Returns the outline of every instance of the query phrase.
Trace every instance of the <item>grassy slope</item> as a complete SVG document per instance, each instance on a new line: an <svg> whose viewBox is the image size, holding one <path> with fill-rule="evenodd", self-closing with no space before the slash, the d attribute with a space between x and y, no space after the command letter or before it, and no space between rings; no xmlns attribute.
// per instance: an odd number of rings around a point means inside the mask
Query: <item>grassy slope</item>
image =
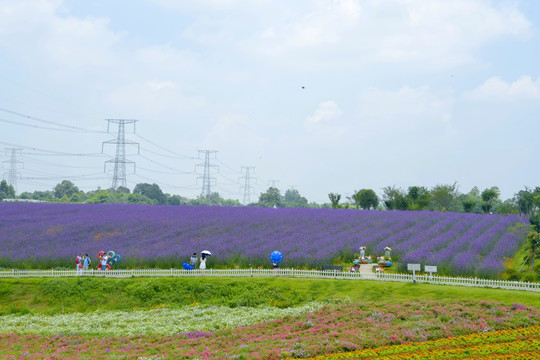
<svg viewBox="0 0 540 360"><path fill-rule="evenodd" d="M61 278L59 279L9 279L0 281L0 313L27 312L57 313L62 312L83 312L97 310L125 310L149 308L164 306L172 308L195 303L203 305L215 304L233 307L242 306L272 305L282 307L288 307L315 300L349 299L360 302L398 303L431 299L478 300L496 301L505 304L519 303L540 308L540 297L538 293L482 288L457 287L436 285L362 281L278 278L266 279L204 278L191 279L179 278L133 278L127 279Z"/></svg>

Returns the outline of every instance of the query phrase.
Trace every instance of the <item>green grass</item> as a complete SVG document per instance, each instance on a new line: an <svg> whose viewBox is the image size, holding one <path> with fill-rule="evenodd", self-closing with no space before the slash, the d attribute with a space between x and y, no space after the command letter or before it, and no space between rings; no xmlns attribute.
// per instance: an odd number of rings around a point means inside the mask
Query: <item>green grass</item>
<svg viewBox="0 0 540 360"><path fill-rule="evenodd" d="M8 279L0 281L0 314L33 312L51 314L65 312L85 312L99 310L126 310L162 307L174 308L196 303L203 305L221 305L231 307L268 305L280 307L296 306L311 301L351 300L357 302L398 303L434 299L473 300L484 300L495 301L505 304L519 303L540 308L540 297L538 293L497 289L402 283L321 279L273 278L269 279L203 278L190 279L182 278L131 278L127 279L93 278L59 278L57 279Z"/></svg>

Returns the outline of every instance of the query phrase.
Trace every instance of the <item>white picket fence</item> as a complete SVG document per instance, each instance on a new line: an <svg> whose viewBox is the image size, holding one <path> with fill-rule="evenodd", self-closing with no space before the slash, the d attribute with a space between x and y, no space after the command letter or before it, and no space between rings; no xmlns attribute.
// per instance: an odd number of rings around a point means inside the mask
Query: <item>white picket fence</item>
<svg viewBox="0 0 540 360"><path fill-rule="evenodd" d="M102 271L96 270L91 270L79 275L76 270L8 270L0 271L0 278L70 277L104 277L117 278L140 277L275 277L320 278L359 280L390 281L397 282L438 284L445 285L498 288L513 290L519 290L540 292L540 283L482 279L478 278L446 277L440 276L418 275L414 277L410 274L380 273L358 273L327 270L323 271L317 270L273 269L249 269L217 269L195 270L173 269L142 269Z"/></svg>

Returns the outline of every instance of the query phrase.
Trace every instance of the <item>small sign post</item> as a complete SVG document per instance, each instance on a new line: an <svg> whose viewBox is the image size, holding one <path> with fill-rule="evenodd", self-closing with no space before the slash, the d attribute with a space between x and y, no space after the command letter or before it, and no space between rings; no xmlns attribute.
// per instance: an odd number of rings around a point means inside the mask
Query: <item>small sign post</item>
<svg viewBox="0 0 540 360"><path fill-rule="evenodd" d="M409 271L413 271L413 283L416 283L416 279L415 274L416 271L420 271L421 269L421 268L420 264L407 264L407 268Z"/></svg>
<svg viewBox="0 0 540 360"><path fill-rule="evenodd" d="M427 266L426 264L425 268L425 272L429 272L430 276L430 280L432 277L432 273L437 273L437 266Z"/></svg>

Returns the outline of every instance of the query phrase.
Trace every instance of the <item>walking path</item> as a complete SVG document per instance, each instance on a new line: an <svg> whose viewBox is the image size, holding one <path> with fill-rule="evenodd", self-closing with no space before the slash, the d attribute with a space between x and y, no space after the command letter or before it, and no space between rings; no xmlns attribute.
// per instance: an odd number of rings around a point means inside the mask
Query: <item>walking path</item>
<svg viewBox="0 0 540 360"><path fill-rule="evenodd" d="M371 277L369 274L372 274L373 277L372 278L375 279L376 279L376 275L373 271L373 268L379 265L377 264L372 264L360 264L359 271L361 274L369 276L370 279Z"/></svg>

